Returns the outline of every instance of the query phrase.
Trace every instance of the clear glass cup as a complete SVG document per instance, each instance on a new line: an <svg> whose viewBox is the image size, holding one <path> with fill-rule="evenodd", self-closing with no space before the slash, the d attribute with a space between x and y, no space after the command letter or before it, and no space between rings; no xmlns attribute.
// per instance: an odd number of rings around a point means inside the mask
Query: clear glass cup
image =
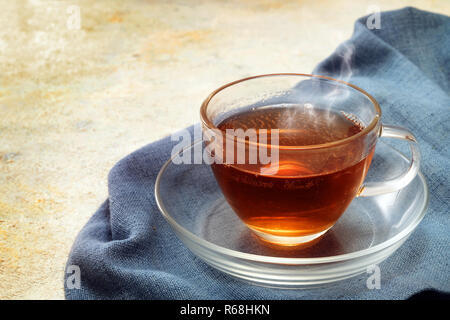
<svg viewBox="0 0 450 320"><path fill-rule="evenodd" d="M210 147L217 161L211 164L216 179L227 201L244 223L262 240L276 244L288 246L307 244L325 234L338 220L355 197L365 197L389 193L403 188L413 180L419 171L420 154L416 139L406 128L381 124L381 109L376 100L365 91L349 83L323 76L303 74L268 74L243 79L225 85L211 93L201 106L201 120L205 138L210 141ZM219 128L221 122L232 116L255 113L267 107L274 108L299 108L302 112L326 114L330 116L341 115L360 126L361 130L350 136L324 143L303 145L283 144L283 139L274 143L259 139L255 141ZM377 182L364 183L379 136L405 140L410 144L411 154L410 166L404 173L390 180ZM250 159L250 152L264 148L277 156L275 161L264 163L260 161L239 163L234 153L231 161L227 161L229 151L225 146L231 142L235 145L234 150L244 150L246 160ZM291 133L281 128L280 134ZM217 139L218 132L221 138Z"/></svg>

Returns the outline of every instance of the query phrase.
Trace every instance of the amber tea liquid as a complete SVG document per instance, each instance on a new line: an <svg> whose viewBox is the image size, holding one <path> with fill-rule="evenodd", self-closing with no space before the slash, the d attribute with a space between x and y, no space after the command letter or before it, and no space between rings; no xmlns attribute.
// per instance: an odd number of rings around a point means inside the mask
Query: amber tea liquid
<svg viewBox="0 0 450 320"><path fill-rule="evenodd" d="M276 168L273 173L269 170L262 174L252 166L229 164L212 164L212 170L229 204L247 226L260 235L270 235L286 237L300 237L317 234L326 231L334 224L357 194L368 170L374 149L364 151L364 143L357 139L342 146L326 150L320 149L304 152L279 148L279 162L263 165ZM291 106L281 106L265 107L239 113L225 119L218 124L218 129L268 129L266 130L279 129L279 146L311 146L341 140L355 135L364 129L362 125L347 115L326 110L289 105ZM277 242L273 239L268 241Z"/></svg>

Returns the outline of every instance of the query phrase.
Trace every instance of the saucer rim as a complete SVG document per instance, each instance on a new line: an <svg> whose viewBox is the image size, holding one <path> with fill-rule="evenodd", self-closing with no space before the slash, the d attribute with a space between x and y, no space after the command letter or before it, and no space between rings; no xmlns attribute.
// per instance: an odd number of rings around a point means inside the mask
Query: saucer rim
<svg viewBox="0 0 450 320"><path fill-rule="evenodd" d="M155 181L154 192L155 199L159 210L163 216L170 225L185 236L195 242L213 251L236 258L248 260L256 262L271 263L294 265L329 263L349 260L376 253L385 249L399 242L410 234L415 229L425 216L429 203L429 189L425 178L420 169L417 175L421 181L424 187L424 198L420 212L414 221L403 230L387 240L369 248L357 251L329 257L299 258L291 258L271 256L260 255L242 252L231 249L225 248L221 246L210 242L194 234L180 225L175 219L171 217L169 212L165 207L161 198L159 190L161 178L165 170L176 156L202 142L202 140L197 140L190 145L169 158L163 165L158 173ZM409 162L408 157L391 145L381 142L394 151L396 152L405 160Z"/></svg>

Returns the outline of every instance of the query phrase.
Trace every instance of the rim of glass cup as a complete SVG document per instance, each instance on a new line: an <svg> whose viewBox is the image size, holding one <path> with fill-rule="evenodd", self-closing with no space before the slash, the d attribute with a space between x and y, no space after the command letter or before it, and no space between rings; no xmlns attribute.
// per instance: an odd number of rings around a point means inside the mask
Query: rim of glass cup
<svg viewBox="0 0 450 320"><path fill-rule="evenodd" d="M422 173L419 171L417 175L423 181L424 187L424 200L420 212L414 221L402 231L389 239L372 247L354 252L342 254L330 257L300 258L292 258L269 256L265 256L249 253L241 252L223 247L210 242L196 235L182 226L174 219L171 216L161 201L159 189L162 175L169 164L181 153L192 147L198 143L202 143L202 140L198 140L188 147L183 149L168 160L164 164L160 170L155 181L155 197L156 203L160 211L169 223L176 229L187 237L192 239L203 246L208 248L213 251L219 252L233 257L252 261L268 263L289 264L294 264L298 265L305 264L311 264L328 263L348 260L371 254L382 250L396 243L412 232L424 217L429 201L429 192L427 183ZM404 154L395 149L407 162L409 160Z"/></svg>
<svg viewBox="0 0 450 320"><path fill-rule="evenodd" d="M213 91L203 102L200 109L200 117L203 125L212 130L219 130L209 118L207 115L207 109L212 98L225 89L231 86L247 81L255 79L267 77L290 76L316 78L336 82L354 89L368 98L372 103L375 109L375 115L371 122L361 131L356 134L346 138L325 143L313 145L293 146L280 145L276 146L263 144L258 142L255 142L244 139L245 140L240 139L233 135L229 135L225 134L226 139L236 139L241 143L261 146L263 147L276 148L284 150L304 150L326 148L341 145L352 141L370 132L374 129L380 120L381 116L381 109L376 99L364 90L354 85L344 81L326 76L309 74L295 73L274 73L270 74L265 74L253 76L234 81L226 84Z"/></svg>

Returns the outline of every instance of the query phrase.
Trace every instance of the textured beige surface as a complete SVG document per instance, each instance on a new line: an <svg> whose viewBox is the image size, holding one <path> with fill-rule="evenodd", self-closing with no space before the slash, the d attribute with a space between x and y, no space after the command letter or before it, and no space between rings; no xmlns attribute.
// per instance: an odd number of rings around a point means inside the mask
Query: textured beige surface
<svg viewBox="0 0 450 320"><path fill-rule="evenodd" d="M450 0L425 1L324 1L312 0L290 1L131 1L49 1L1 0L0 33L0 292L0 298L31 298L36 299L63 298L63 280L64 265L74 237L107 195L106 176L115 162L137 148L197 121L199 105L210 91L227 82L250 75L274 72L310 72L316 63L330 54L339 43L351 35L354 20L374 6L387 10L409 5L436 12L450 14ZM73 29L73 5L79 6L81 15L80 29Z"/></svg>

